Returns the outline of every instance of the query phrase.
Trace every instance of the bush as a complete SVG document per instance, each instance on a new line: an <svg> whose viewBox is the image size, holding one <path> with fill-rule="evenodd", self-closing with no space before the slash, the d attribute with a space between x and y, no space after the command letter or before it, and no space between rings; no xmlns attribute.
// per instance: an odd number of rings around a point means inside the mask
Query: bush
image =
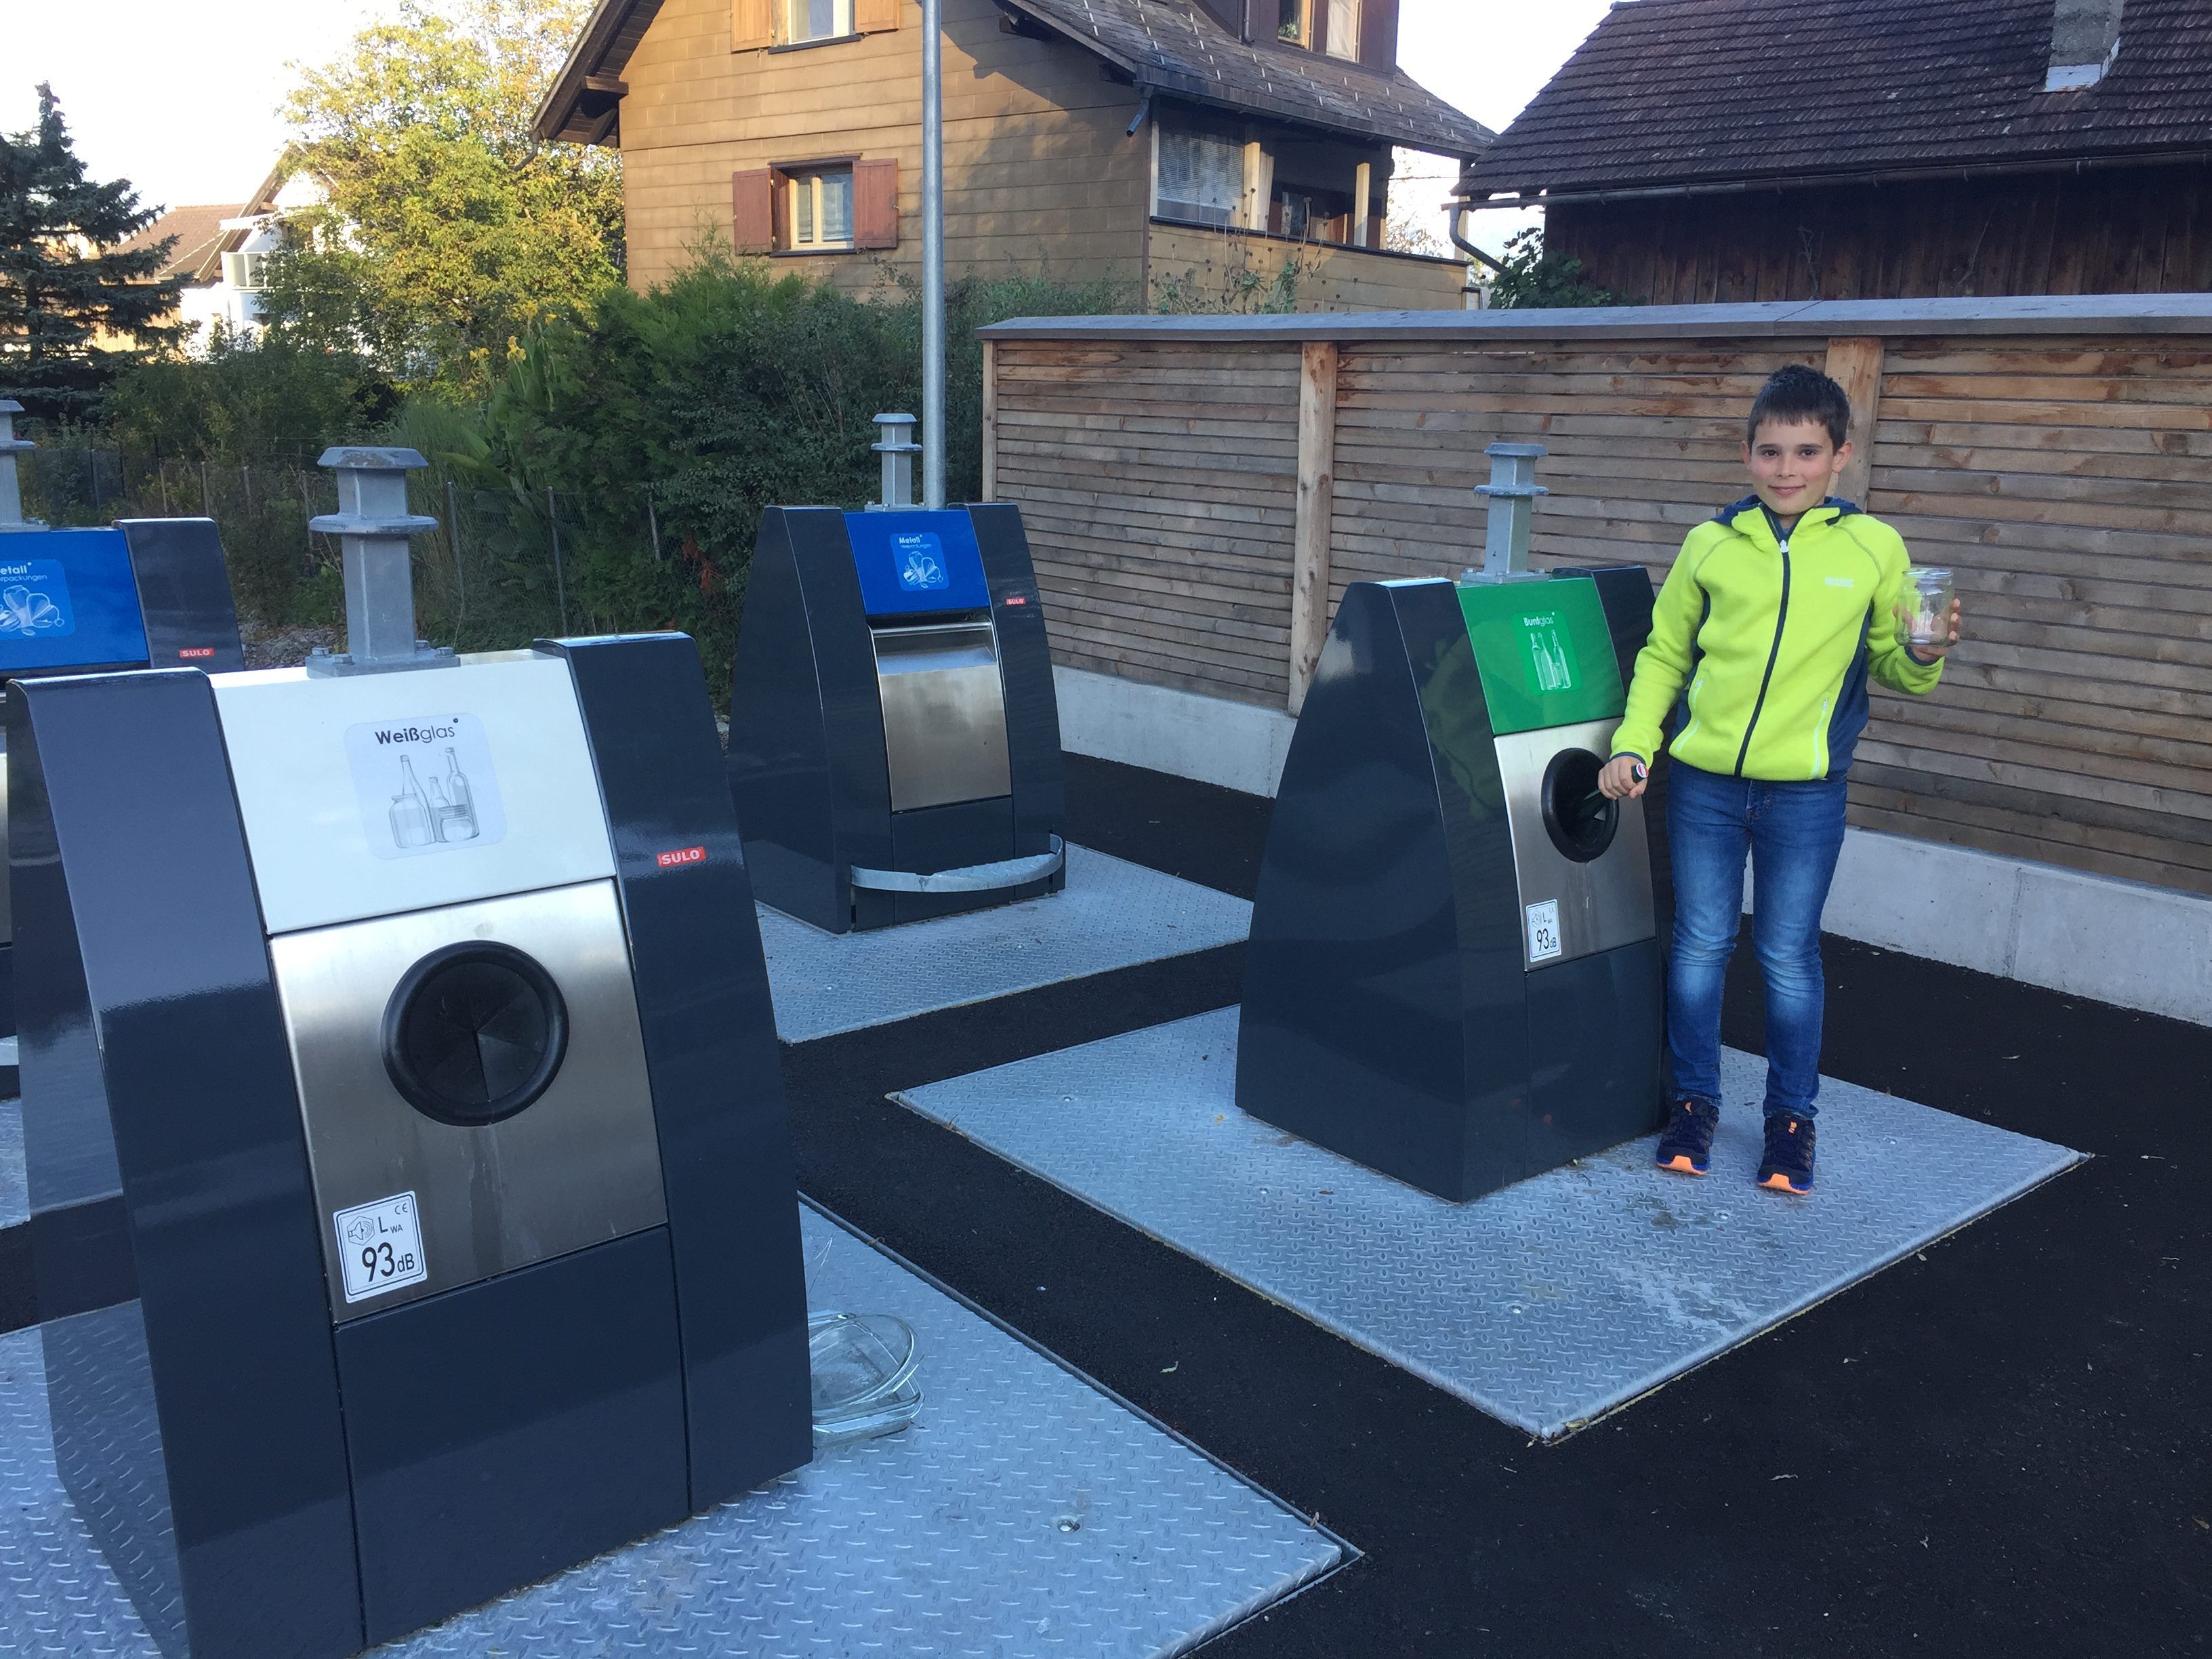
<svg viewBox="0 0 2212 1659"><path fill-rule="evenodd" d="M424 619L466 649L520 644L534 633L678 628L697 638L719 697L734 647L750 556L763 507L785 502L860 507L877 493L876 413L921 410L921 302L913 284L890 271L869 299L708 250L686 270L648 295L610 289L580 321L552 320L530 332L483 404L461 409L428 395L410 401L392 434L434 460L423 510L462 519L449 596L433 580ZM1095 313L1127 298L1110 283L1073 287L1041 276L948 285L947 484L950 500L973 500L981 490L981 346L975 330L1010 315Z"/></svg>
<svg viewBox="0 0 2212 1659"><path fill-rule="evenodd" d="M1541 228L1533 228L1508 239L1502 267L1491 285L1491 303L1497 308L1581 307L1635 305L1638 300L1583 280L1583 262L1570 256L1546 254Z"/></svg>
<svg viewBox="0 0 2212 1659"><path fill-rule="evenodd" d="M219 329L204 357L167 356L132 363L120 372L107 398L106 436L118 447L137 455L232 466L282 459L313 462L324 444L362 441L392 418L399 404L397 392L364 359L301 343L283 330L242 337Z"/></svg>

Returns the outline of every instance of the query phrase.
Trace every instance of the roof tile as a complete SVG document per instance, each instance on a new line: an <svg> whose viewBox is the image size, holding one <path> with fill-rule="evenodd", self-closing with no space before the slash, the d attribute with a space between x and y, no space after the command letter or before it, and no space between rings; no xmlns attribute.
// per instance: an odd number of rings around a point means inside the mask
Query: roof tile
<svg viewBox="0 0 2212 1659"><path fill-rule="evenodd" d="M1473 156L1493 140L1493 133L1396 69L1381 70L1266 42L1246 45L1189 0L1000 0L1003 4L1081 42L1131 74L1139 86L1379 138L1446 155Z"/></svg>
<svg viewBox="0 0 2212 1659"><path fill-rule="evenodd" d="M2097 86L2072 93L2045 94L2054 0L1627 0L1615 7L1503 136L1467 169L1462 193L1572 191L2099 156L2212 148L2212 0L2126 0L2118 61Z"/></svg>

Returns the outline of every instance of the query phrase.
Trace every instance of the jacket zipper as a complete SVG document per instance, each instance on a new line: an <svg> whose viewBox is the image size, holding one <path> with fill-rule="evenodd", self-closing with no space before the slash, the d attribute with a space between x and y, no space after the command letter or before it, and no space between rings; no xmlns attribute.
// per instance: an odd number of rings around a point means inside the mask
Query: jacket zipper
<svg viewBox="0 0 2212 1659"><path fill-rule="evenodd" d="M1790 590L1790 538L1785 536L1777 538L1782 560L1782 591L1772 646L1758 696L1747 723L1734 775L1741 778L1756 724L1761 712L1778 657L1787 615Z"/></svg>

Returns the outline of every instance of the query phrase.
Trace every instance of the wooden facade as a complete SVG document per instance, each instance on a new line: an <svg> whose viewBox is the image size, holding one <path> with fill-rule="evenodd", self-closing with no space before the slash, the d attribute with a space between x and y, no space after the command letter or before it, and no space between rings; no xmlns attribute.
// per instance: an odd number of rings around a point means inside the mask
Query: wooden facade
<svg viewBox="0 0 2212 1659"><path fill-rule="evenodd" d="M1585 280L1643 303L1676 304L1978 295L2195 293L2212 290L2212 165L2199 160L2183 165L2007 174L1857 185L1680 195L1606 202L1565 202L1546 208L1546 251L1583 261Z"/></svg>
<svg viewBox="0 0 2212 1659"><path fill-rule="evenodd" d="M704 240L732 246L732 179L742 171L848 158L895 161L902 233L894 249L777 255L797 270L860 289L882 281L884 264L919 270L921 169L920 28L918 0L903 0L902 27L805 47L734 49L732 0L665 0L626 64L621 113L629 278L641 289L672 276ZM945 0L945 137L946 266L952 276L1042 270L1078 281L1099 273L1138 279L1149 199L1151 145L1146 134L1128 135L1138 94L1099 76L1095 60L1065 46L1004 33L991 0Z"/></svg>
<svg viewBox="0 0 2212 1659"><path fill-rule="evenodd" d="M1637 562L1662 579L1687 529L1748 489L1740 458L1743 414L1765 377L1789 362L1825 366L1853 392L1864 504L1902 532L1917 560L1956 569L1967 621L1941 690L1924 700L1881 694L1851 775L1851 819L1861 825L2212 895L2212 298L1785 305L1376 318L1107 319L1025 321L989 330L986 491L1024 510L1059 662L1146 682L1295 710L1334 605L1351 580L1451 574L1480 560L1488 442L1540 441L1535 562Z"/></svg>
<svg viewBox="0 0 2212 1659"><path fill-rule="evenodd" d="M1157 244L1170 245L1169 270L1191 291L1235 296L1243 288L1230 268L1264 267L1271 280L1286 253L1319 268L1300 303L1364 308L1461 304L1464 264L1297 242L1157 223L1152 217L1153 125L1170 106L1103 73L1099 59L1067 40L1010 30L992 0L944 0L945 247L950 276L1039 275L1076 283L1115 278L1149 305L1159 299L1148 276ZM623 62L619 109L630 283L641 289L668 279L707 244L762 252L761 175L825 162L872 168L896 195L896 227L868 247L772 254L794 270L860 290L920 270L921 128L919 0L872 0L868 33L799 46L766 46L764 0L664 0Z"/></svg>

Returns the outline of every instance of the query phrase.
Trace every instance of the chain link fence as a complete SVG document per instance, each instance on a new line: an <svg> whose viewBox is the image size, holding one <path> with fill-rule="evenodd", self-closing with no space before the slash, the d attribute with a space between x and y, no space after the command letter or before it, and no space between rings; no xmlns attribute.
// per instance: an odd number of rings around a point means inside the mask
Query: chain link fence
<svg viewBox="0 0 2212 1659"><path fill-rule="evenodd" d="M493 489L436 462L410 477L410 510L437 518L441 528L415 539L418 624L431 641L467 651L518 647L535 638L678 625L653 596L654 581L592 580L610 565L663 566L696 550L668 547L649 489L609 495L502 483ZM243 625L253 635L293 638L293 660L312 643L328 642L343 625L338 540L308 529L312 518L337 511L335 479L316 464L322 444L250 465L217 465L178 457L142 457L116 449L44 445L21 459L25 514L58 526L106 524L124 517L209 516L218 525Z"/></svg>

